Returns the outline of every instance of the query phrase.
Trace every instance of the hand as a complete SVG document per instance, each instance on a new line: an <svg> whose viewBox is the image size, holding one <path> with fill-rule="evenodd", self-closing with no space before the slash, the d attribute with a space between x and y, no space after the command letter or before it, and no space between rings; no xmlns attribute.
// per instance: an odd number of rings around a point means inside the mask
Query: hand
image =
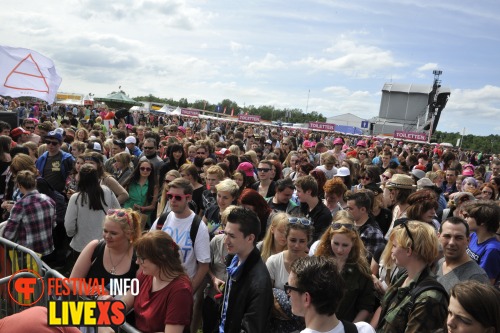
<svg viewBox="0 0 500 333"><path fill-rule="evenodd" d="M133 210L138 211L140 211L141 206L137 204L134 204L133 206Z"/></svg>
<svg viewBox="0 0 500 333"><path fill-rule="evenodd" d="M9 212L11 211L13 206L15 202L13 201L6 201L2 202L2 203L0 207L8 211Z"/></svg>
<svg viewBox="0 0 500 333"><path fill-rule="evenodd" d="M212 282L215 288L220 291L222 292L224 291L224 287L223 289L225 283L224 281L217 278L218 277L213 277Z"/></svg>

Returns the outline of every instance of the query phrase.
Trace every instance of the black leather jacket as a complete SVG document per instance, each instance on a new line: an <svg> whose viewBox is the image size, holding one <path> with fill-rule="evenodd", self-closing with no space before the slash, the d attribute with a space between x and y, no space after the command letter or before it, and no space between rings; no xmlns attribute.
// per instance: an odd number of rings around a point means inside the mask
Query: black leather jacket
<svg viewBox="0 0 500 333"><path fill-rule="evenodd" d="M256 333L265 333L270 331L269 325L271 316L271 311L273 304L273 295L271 279L266 266L262 260L258 250L255 247L246 260L242 271L235 280L234 277L230 289L229 286L229 281L226 281L225 289L225 293L229 293L224 332L229 333L239 333L243 332ZM230 263L231 259L226 262Z"/></svg>

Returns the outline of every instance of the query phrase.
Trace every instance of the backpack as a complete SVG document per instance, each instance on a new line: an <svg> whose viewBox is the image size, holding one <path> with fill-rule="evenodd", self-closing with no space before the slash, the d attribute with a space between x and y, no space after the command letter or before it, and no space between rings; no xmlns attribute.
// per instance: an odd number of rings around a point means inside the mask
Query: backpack
<svg viewBox="0 0 500 333"><path fill-rule="evenodd" d="M356 333L359 331L354 323L343 320L341 320L341 321L344 326L344 332L347 333Z"/></svg>
<svg viewBox="0 0 500 333"><path fill-rule="evenodd" d="M436 290L446 295L446 299L448 298L448 294L446 290L441 283L440 283L435 279L429 276L424 277L418 284L416 288L412 289L409 293L410 297L410 301L405 305L404 310L405 315L407 316L413 311L415 304L417 298L423 293L429 290Z"/></svg>
<svg viewBox="0 0 500 333"><path fill-rule="evenodd" d="M191 224L190 231L190 238L191 238L193 250L200 223L202 221L199 215L195 214L195 216ZM156 230L162 230L162 229L167 218L171 211L170 212L162 213L158 219L156 227Z"/></svg>
<svg viewBox="0 0 500 333"><path fill-rule="evenodd" d="M57 225L64 224L65 216L67 208L67 204L65 196L61 193L57 191L52 187L48 181L41 177L37 177L37 188L39 192L44 194L50 197L55 203L56 215L56 219Z"/></svg>

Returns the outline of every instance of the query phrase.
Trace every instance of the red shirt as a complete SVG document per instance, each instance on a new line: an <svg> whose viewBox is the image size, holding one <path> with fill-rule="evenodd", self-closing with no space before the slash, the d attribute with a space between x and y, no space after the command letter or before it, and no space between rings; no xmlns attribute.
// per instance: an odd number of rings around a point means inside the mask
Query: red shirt
<svg viewBox="0 0 500 333"><path fill-rule="evenodd" d="M166 324L175 325L185 325L184 332L189 332L189 327L191 322L193 303L193 298L191 282L187 275L180 276L172 281L164 288L155 292L151 292L152 288L153 276L145 275L141 272L138 277L139 281L140 290L134 301L134 310L136 322L136 328L143 332L164 332Z"/></svg>

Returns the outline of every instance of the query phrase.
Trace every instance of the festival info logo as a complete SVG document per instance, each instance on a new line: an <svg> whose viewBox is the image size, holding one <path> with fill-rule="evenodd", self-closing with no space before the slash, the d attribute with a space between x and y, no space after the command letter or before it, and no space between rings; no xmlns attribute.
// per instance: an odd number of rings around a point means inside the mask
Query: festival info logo
<svg viewBox="0 0 500 333"><path fill-rule="evenodd" d="M129 290L132 295L137 296L139 292L139 284L138 279L130 279L122 278L110 279L109 285L105 285L105 280L97 278L90 279L74 278L48 278L46 282L36 271L24 269L17 272L9 279L8 288L10 298L16 303L22 306L32 306L41 300L45 292L47 292L48 326L118 326L123 324L125 320L125 305L122 301L108 299L104 300L74 300L75 296L85 295L95 298L106 295L123 296ZM69 296L73 296L71 300L67 300ZM23 272L22 276L15 276Z"/></svg>

